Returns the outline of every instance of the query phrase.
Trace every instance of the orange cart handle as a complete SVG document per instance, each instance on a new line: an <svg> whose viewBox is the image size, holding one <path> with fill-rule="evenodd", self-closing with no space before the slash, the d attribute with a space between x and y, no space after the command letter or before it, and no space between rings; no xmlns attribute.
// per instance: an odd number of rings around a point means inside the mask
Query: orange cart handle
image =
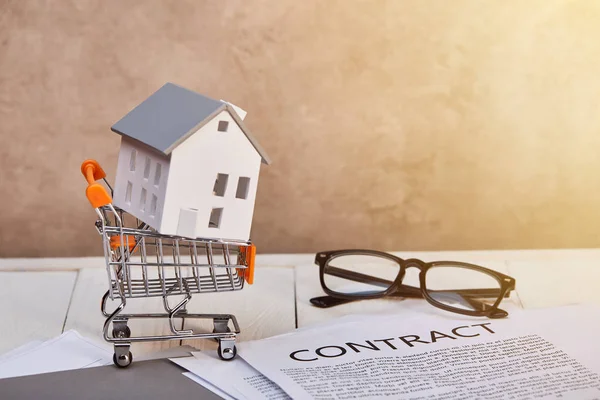
<svg viewBox="0 0 600 400"><path fill-rule="evenodd" d="M95 182L105 178L106 174L97 161L89 159L82 163L81 167L81 171L85 178L88 184L86 191L86 195L91 204L95 209L112 203L112 199L111 197L103 186Z"/></svg>
<svg viewBox="0 0 600 400"><path fill-rule="evenodd" d="M251 285L254 281L255 259L256 251L256 247L253 243L248 246L243 246L239 247L240 254L241 258L240 262L242 262L246 265L246 269L238 269L238 273L244 278L247 283Z"/></svg>
<svg viewBox="0 0 600 400"><path fill-rule="evenodd" d="M251 244L247 249L246 258L247 263L247 267L245 277L247 283L251 285L254 283L255 262L256 248L255 244Z"/></svg>

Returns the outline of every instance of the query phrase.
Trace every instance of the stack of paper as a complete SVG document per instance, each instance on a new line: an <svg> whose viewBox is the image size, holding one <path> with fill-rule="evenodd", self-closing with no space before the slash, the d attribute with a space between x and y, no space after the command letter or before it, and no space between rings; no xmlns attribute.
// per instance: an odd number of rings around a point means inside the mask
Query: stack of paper
<svg viewBox="0 0 600 400"><path fill-rule="evenodd" d="M113 365L113 349L111 344L97 343L93 340L83 337L74 330L69 330L61 335L46 341L38 340L27 343L0 356L0 379L5 378L61 371L108 365ZM136 362L148 360L175 357L187 357L196 349L188 345L169 348L155 353L140 354L136 358Z"/></svg>
<svg viewBox="0 0 600 400"><path fill-rule="evenodd" d="M220 360L214 352L193 352L191 357L170 359L192 373L185 375L222 397L228 399L285 399L290 398L278 386L274 384L240 358L227 362Z"/></svg>
<svg viewBox="0 0 600 400"><path fill-rule="evenodd" d="M190 371L187 376L225 398L246 399L299 399L322 398L338 399L365 398L423 399L530 398L550 399L555 398L600 399L600 343L596 337L600 327L600 308L588 306L572 306L552 309L512 312L509 318L495 320L451 315L446 318L401 314L349 319L272 338L239 344L239 357L231 362L224 362L209 354L195 353L190 357L171 360Z"/></svg>
<svg viewBox="0 0 600 400"><path fill-rule="evenodd" d="M281 400L290 398L279 386L270 380L239 357L231 361L223 361L219 359L215 352L191 352L192 357L174 358L170 360L191 372L182 374L218 395L226 399L258 399ZM297 329L293 332L277 336L279 338L305 331L312 332L317 329L332 325L337 327L341 324L353 322L363 322L371 318L377 319L377 316L359 315L350 315L339 318L332 322L320 324L310 327ZM408 311L402 315L410 315L414 312Z"/></svg>
<svg viewBox="0 0 600 400"><path fill-rule="evenodd" d="M0 378L4 378L44 373L83 368L112 364L113 353L109 346L104 347L83 337L74 330L70 330L57 337L46 341L34 341L20 347L0 356Z"/></svg>

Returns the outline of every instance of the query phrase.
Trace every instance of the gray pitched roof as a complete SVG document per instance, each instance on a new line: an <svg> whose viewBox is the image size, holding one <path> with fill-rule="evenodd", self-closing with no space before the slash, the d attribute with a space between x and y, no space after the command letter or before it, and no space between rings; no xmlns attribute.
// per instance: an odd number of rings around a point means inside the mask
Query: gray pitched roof
<svg viewBox="0 0 600 400"><path fill-rule="evenodd" d="M170 154L174 148L184 141L193 133L220 112L224 110L228 111L260 155L265 164L270 164L270 159L251 134L233 108L226 103L212 99L171 83L167 83L111 127L112 131L139 141L165 154Z"/></svg>

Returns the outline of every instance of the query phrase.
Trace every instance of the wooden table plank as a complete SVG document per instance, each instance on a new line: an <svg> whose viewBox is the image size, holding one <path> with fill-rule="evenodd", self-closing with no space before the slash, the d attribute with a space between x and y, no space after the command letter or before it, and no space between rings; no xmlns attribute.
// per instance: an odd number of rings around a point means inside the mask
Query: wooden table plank
<svg viewBox="0 0 600 400"><path fill-rule="evenodd" d="M417 312L432 315L447 316L452 314L432 306L423 299L399 299L395 298L373 299L354 302L324 309L315 307L310 304L310 298L325 295L320 286L318 265L304 265L295 267L296 277L296 292L298 327L304 327L315 324L329 321L335 318L353 314L398 313L404 310ZM454 257L454 261L460 261L475 263L506 274L508 270L505 262L499 261L483 261L463 257L459 260ZM418 273L416 269L412 268L407 271L404 281L407 284L418 287ZM511 296L511 299L504 300L503 304L508 303L507 310L521 308L518 296ZM426 257L426 261L434 261Z"/></svg>
<svg viewBox="0 0 600 400"><path fill-rule="evenodd" d="M104 268L105 264L104 257L74 257L70 258L0 258L0 271L12 271L16 272L25 271L73 271L75 272L82 268L94 267L99 268Z"/></svg>
<svg viewBox="0 0 600 400"><path fill-rule="evenodd" d="M212 313L235 314L241 329L241 333L236 340L241 341L259 339L289 332L295 329L294 271L292 267L257 267L255 273L254 285L245 285L244 290L233 292L209 293L196 296L189 304L188 309L189 313ZM216 343L204 339L184 342L200 349L216 349ZM199 327L212 332L212 323L200 323L196 320L186 320L185 327L190 328Z"/></svg>
<svg viewBox="0 0 600 400"><path fill-rule="evenodd" d="M83 268L80 273L73 295L71 306L66 320L65 329L75 329L82 335L106 345L111 345L103 340L102 330L105 319L100 310L101 298L108 288L107 274L105 268ZM133 320L128 323L133 335L169 334L168 320L151 319ZM149 313L164 312L161 298L129 299L123 313ZM179 341L164 341L162 342L134 343L131 348L134 356L161 350L180 345ZM115 309L119 302L109 300L109 310Z"/></svg>
<svg viewBox="0 0 600 400"><path fill-rule="evenodd" d="M517 280L517 289L524 308L552 307L580 303L589 303L600 304L600 259L594 260L583 260L575 258L570 260L548 260L541 262L512 262L508 263L509 274Z"/></svg>
<svg viewBox="0 0 600 400"><path fill-rule="evenodd" d="M295 329L293 268L264 268L256 267L255 285L246 285L243 291L200 294L194 295L187 307L189 313L226 313L236 315L243 331L238 340L246 340L265 337L289 331ZM108 287L107 277L104 269L88 268L82 270L76 286L65 329L75 329L83 335L102 341L102 329L105 318L100 313L100 299ZM146 319L144 320L130 320L129 325L133 335L165 335L170 333L167 319ZM125 313L151 313L164 312L161 298L128 299ZM160 342L134 343L132 349L134 356L179 345L181 341L164 341ZM197 340L183 342L198 348L216 348L212 341ZM212 323L201 323L187 320L184 327L202 328L206 331L212 331ZM184 297L172 296L170 303L172 307Z"/></svg>
<svg viewBox="0 0 600 400"><path fill-rule="evenodd" d="M392 253L404 258L420 258L426 260L480 260L518 262L525 261L536 262L558 260L566 261L576 259L586 262L591 262L600 259L600 247L590 249L539 249L517 250L483 250L461 251L405 251ZM37 270L41 271L50 270L76 270L89 267L104 268L104 257L81 257L79 258L0 258L0 270L7 271ZM315 253L307 254L257 254L257 265L266 266L284 266L307 265L313 263Z"/></svg>
<svg viewBox="0 0 600 400"><path fill-rule="evenodd" d="M0 354L31 341L50 338L61 334L78 272L0 272L0 303L3 307L2 318L2 329L0 329Z"/></svg>
<svg viewBox="0 0 600 400"><path fill-rule="evenodd" d="M79 330L84 335L101 341L101 330L104 319L99 310L100 299L107 287L104 259L100 257L84 258L14 259L0 259L0 298L8 311L0 337L0 352L8 350L31 340L52 337L61 333L69 300L73 296L65 327ZM289 331L295 327L294 298L294 272L296 276L296 290L298 326L303 326L337 317L354 313L397 312L400 308L439 312L423 301L373 300L358 302L325 310L309 305L309 298L322 294L318 278L318 267L311 264L315 254L291 254L270 255L258 255L256 284L236 293L205 294L196 296L188 308L192 312L219 312L236 314L242 326L240 341L269 336ZM600 275L600 249L574 249L570 250L533 250L434 252L404 252L396 253L404 258L415 257L428 261L450 259L475 263L509 274L517 279L517 293L513 301L518 305L520 299L526 308L553 306L583 302L599 303ZM126 311L145 312L162 312L161 298L131 300ZM164 321L131 322L134 332L166 334L169 330ZM176 341L139 346L134 352L151 352L180 344ZM197 347L213 347L205 341L194 341ZM294 269L284 265L301 265Z"/></svg>

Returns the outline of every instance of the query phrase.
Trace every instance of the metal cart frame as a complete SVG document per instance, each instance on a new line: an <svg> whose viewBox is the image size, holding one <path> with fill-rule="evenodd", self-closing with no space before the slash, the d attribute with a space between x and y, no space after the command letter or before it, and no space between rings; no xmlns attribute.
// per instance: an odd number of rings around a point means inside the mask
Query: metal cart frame
<svg viewBox="0 0 600 400"><path fill-rule="evenodd" d="M113 362L119 367L128 367L133 360L130 348L132 342L197 339L214 339L218 341L218 356L224 360L233 360L236 355L235 341L240 329L237 319L232 314L195 314L187 312L186 307L193 294L242 290L246 281L252 284L255 250L251 242L230 241L219 239L196 239L160 234L143 222L113 205L111 198L102 185L94 182L102 178L112 193L112 189L106 180L104 172L94 160L88 160L82 164L82 171L89 184L86 193L100 219L96 220L96 227L102 238L109 288L101 299L101 311L104 317L103 336L106 341L114 344ZM127 322L132 319L145 319L149 318L168 319L171 334L163 335L132 336ZM162 297L165 313L123 313L128 299ZM178 329L175 324L175 318L190 319L207 319L213 321L213 332L197 332L191 329ZM120 301L114 311L107 311L108 299ZM182 300L172 307L168 297L183 296Z"/></svg>

